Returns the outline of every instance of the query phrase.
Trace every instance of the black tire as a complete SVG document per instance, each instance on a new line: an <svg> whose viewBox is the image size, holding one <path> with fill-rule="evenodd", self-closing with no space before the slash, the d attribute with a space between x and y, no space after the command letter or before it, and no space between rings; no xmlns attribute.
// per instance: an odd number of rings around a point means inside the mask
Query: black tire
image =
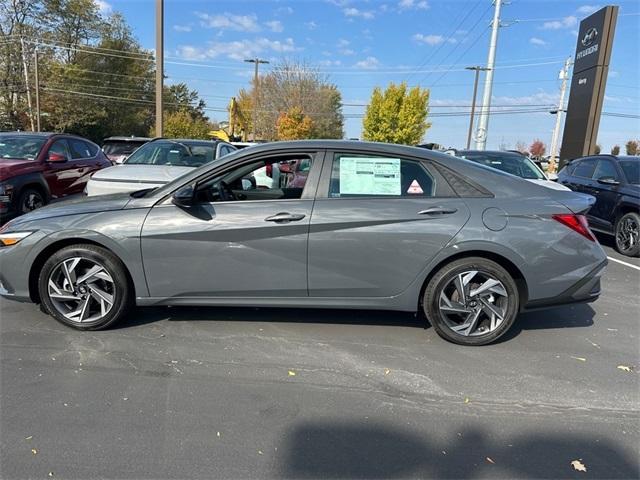
<svg viewBox="0 0 640 480"><path fill-rule="evenodd" d="M43 310L60 322L75 329L84 330L99 330L104 329L114 324L126 314L133 302L133 292L124 266L120 259L107 249L91 244L77 244L62 248L49 257L43 266L39 276L38 287ZM50 278L56 269L66 260L79 257L88 262L92 262L102 267L112 279L112 288L110 292L112 301L112 305L103 317L91 321L79 322L68 318L61 312L60 307L56 305L50 296L48 287Z"/></svg>
<svg viewBox="0 0 640 480"><path fill-rule="evenodd" d="M25 214L47 204L46 196L37 188L28 187L21 191L18 199L17 210L19 214Z"/></svg>
<svg viewBox="0 0 640 480"><path fill-rule="evenodd" d="M616 249L622 254L626 256L635 257L640 256L640 215L633 212L629 212L622 216L616 221L614 234L615 236Z"/></svg>
<svg viewBox="0 0 640 480"><path fill-rule="evenodd" d="M462 345L475 346L490 344L503 335L513 324L519 310L519 293L516 283L509 273L501 266L495 262L481 257L469 257L454 261L442 267L432 278L424 291L423 302L423 307L425 315L439 336L451 342ZM447 292L458 275L472 271L479 272L478 278L492 278L502 283L505 295L497 297L503 311L503 319L492 331L491 319L485 313L480 299L472 307L482 311L478 314L477 327L478 332L468 336L457 332L452 329L452 320L457 314L446 314L440 309L441 293ZM491 298L486 301L493 302L493 294L489 294ZM473 304L473 298L469 296L469 304ZM459 318L468 315L464 312ZM472 282L468 282L471 289ZM486 329L488 333L482 333Z"/></svg>

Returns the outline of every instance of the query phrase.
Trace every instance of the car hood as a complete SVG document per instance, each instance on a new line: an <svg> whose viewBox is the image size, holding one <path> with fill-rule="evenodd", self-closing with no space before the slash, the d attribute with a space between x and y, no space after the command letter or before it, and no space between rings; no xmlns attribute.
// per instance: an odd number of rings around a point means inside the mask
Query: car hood
<svg viewBox="0 0 640 480"><path fill-rule="evenodd" d="M526 179L529 181L555 190L566 191L572 191L567 187L554 181L549 180L535 179Z"/></svg>
<svg viewBox="0 0 640 480"><path fill-rule="evenodd" d="M162 184L167 183L184 174L193 171L194 167L186 167L162 165L130 165L126 164L118 165L100 170L93 174L92 179L100 181L116 181L121 182L144 183Z"/></svg>
<svg viewBox="0 0 640 480"><path fill-rule="evenodd" d="M0 181L2 181L15 176L29 173L40 170L40 164L35 160L2 158L0 161Z"/></svg>
<svg viewBox="0 0 640 480"><path fill-rule="evenodd" d="M131 192L122 193L92 197L81 196L71 199L54 203L40 208L17 218L11 222L12 226L36 220L63 216L94 213L124 209L131 199Z"/></svg>

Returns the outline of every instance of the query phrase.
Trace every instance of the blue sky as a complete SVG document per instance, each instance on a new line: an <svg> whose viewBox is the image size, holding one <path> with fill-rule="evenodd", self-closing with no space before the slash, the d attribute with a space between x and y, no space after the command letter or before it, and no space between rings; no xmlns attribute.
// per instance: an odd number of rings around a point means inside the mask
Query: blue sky
<svg viewBox="0 0 640 480"><path fill-rule="evenodd" d="M490 0L388 0L384 1L332 0L261 1L165 0L165 69L169 82L185 82L200 93L211 109L207 112L212 119L226 120L225 109L230 97L243 87L248 87L253 65L242 62L244 58L258 56L273 62L286 58L302 61L321 70L342 91L347 137L360 137L363 111L373 86L403 81L431 89L432 128L426 132L425 140L451 146L465 146L469 118L462 114L471 100L473 73L463 69L468 65L485 65L493 7ZM500 29L492 102L504 109L534 109L557 103L560 83L558 73L567 57L574 55L579 21L603 5L586 1L513 0L504 6L501 17L506 25ZM640 115L640 3L632 0L617 2L620 9L604 107L604 112ZM549 145L556 116L541 112L493 115L490 122L487 148L497 148L502 144L512 149L519 139L528 145L537 137ZM154 48L154 0L99 0L103 12L122 11L144 48ZM640 119L602 116L599 139L604 151L631 138L640 138Z"/></svg>

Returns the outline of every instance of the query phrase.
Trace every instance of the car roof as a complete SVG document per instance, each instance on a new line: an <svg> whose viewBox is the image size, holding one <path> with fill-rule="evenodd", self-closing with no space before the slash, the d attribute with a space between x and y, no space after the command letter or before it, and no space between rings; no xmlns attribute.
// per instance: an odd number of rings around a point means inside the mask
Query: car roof
<svg viewBox="0 0 640 480"><path fill-rule="evenodd" d="M189 144L212 145L216 145L220 143L230 144L227 142L217 139L210 140L200 139L193 139L175 138L158 137L150 140L151 141L163 141L183 143Z"/></svg>
<svg viewBox="0 0 640 480"><path fill-rule="evenodd" d="M137 142L147 142L153 139L150 137L138 137L130 136L132 137L122 136L113 136L104 139L103 142L114 141L126 142L130 141Z"/></svg>
<svg viewBox="0 0 640 480"><path fill-rule="evenodd" d="M518 152L509 151L501 150L456 150L456 155L479 154L486 154L507 156L514 157L527 158L522 154Z"/></svg>
<svg viewBox="0 0 640 480"><path fill-rule="evenodd" d="M601 154L595 154L593 155L588 155L572 159L570 162L576 162L584 159L605 158L610 158L615 160L634 161L640 161L640 156L623 155Z"/></svg>
<svg viewBox="0 0 640 480"><path fill-rule="evenodd" d="M35 137L44 138L46 139L59 136L64 137L70 137L75 138L93 143L91 140L75 134L62 132L39 132L17 131L11 131L9 132L0 132L0 136L14 136Z"/></svg>

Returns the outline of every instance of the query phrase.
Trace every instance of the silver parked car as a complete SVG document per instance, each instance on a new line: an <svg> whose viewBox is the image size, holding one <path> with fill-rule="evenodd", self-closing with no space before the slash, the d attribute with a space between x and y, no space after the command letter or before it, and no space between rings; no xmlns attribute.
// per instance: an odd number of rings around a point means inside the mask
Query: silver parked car
<svg viewBox="0 0 640 480"><path fill-rule="evenodd" d="M423 312L441 337L460 344L479 345L494 341L508 330L522 310L597 299L600 292L600 279L608 260L589 229L584 214L594 202L593 196L552 190L505 173L438 152L411 147L361 142L305 141L261 145L235 153L194 170L160 188L58 203L38 210L8 223L0 233L0 294L8 298L39 303L59 322L83 330L103 329L121 319L131 305L257 306L378 309ZM276 169L281 176L278 182L265 181ZM291 166L309 164L304 173Z"/></svg>

